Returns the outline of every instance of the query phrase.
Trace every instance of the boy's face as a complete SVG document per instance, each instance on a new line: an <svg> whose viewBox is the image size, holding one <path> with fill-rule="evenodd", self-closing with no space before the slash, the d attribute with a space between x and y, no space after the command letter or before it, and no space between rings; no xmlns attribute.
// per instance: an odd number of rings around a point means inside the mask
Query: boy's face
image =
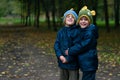
<svg viewBox="0 0 120 80"><path fill-rule="evenodd" d="M75 22L74 16L70 14L69 13L66 17L65 21L65 25L68 26L70 26L74 24Z"/></svg>
<svg viewBox="0 0 120 80"><path fill-rule="evenodd" d="M90 23L88 19L84 16L82 17L81 17L79 21L79 26L80 24L81 28L87 28L85 27L89 26Z"/></svg>

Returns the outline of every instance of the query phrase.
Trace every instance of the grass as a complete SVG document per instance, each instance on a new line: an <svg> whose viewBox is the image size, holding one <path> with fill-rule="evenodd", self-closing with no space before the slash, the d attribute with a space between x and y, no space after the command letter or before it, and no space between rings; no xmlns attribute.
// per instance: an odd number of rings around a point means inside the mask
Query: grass
<svg viewBox="0 0 120 80"><path fill-rule="evenodd" d="M0 20L0 24L4 24L7 25L5 24L9 25L12 24L16 24L20 23L20 19L18 18L10 18L12 17L7 18L1 17Z"/></svg>
<svg viewBox="0 0 120 80"><path fill-rule="evenodd" d="M0 24L19 24L21 22L20 17L16 18L18 17L8 17L4 18L6 17L1 17L0 20ZM105 26L105 21L103 20L98 19L96 23L97 23L97 25L101 26ZM114 26L114 20L109 20L109 24L110 26ZM40 18L40 22L43 23L45 22L45 18L43 17L44 18ZM33 20L33 19L32 18L32 20Z"/></svg>
<svg viewBox="0 0 120 80"><path fill-rule="evenodd" d="M103 20L97 20L96 24L97 22L97 26L98 25L102 27L106 26L105 25L105 21ZM112 28L113 27L115 23L112 19L111 21L110 19L109 24Z"/></svg>

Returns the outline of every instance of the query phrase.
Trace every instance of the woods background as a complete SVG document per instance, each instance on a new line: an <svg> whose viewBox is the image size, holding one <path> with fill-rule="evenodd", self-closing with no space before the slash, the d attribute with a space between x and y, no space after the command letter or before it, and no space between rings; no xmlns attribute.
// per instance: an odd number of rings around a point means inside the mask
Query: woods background
<svg viewBox="0 0 120 80"><path fill-rule="evenodd" d="M62 22L62 17L64 12L69 9L72 8L78 13L81 8L85 5L87 5L89 9L94 10L95 10L97 14L94 18L94 24L101 26L101 23L103 23L106 28L106 29L109 33L111 26L115 28L118 28L120 25L119 26L120 12L120 4L119 6L120 0L2 0L0 3L0 18L6 18L11 17L15 19L16 18L20 20L20 24L22 24L26 26L33 26L38 28L44 25L42 23L47 24L48 29L53 29L51 30L57 31L59 26L61 26Z"/></svg>

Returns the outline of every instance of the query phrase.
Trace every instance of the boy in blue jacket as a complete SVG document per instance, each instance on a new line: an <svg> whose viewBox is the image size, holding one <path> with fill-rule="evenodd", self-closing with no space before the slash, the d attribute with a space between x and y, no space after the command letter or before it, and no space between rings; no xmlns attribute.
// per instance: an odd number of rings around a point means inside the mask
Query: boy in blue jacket
<svg viewBox="0 0 120 80"><path fill-rule="evenodd" d="M74 43L78 37L80 32L78 28L80 28L76 26L76 21L78 17L76 13L76 12L71 9L71 10L66 11L64 14L63 19L64 27L63 27L58 31L56 40L54 44L54 48L58 61L58 65L60 69L60 80L79 80L79 69L77 55L75 56L66 55L65 52L65 50L74 45Z"/></svg>
<svg viewBox="0 0 120 80"><path fill-rule="evenodd" d="M93 23L92 25L93 18L91 17L95 15L95 11L89 11L91 10L87 9L87 6L84 6L79 12L78 19L76 24L78 24L80 28L80 35L79 37L81 38L80 41L76 41L76 44L73 46L69 48L70 49L65 51L66 55L70 55L73 56L78 55L79 66L81 70L83 73L82 80L95 80L96 71L98 68L98 63L97 48L98 31L98 29ZM79 55L78 53L79 51Z"/></svg>

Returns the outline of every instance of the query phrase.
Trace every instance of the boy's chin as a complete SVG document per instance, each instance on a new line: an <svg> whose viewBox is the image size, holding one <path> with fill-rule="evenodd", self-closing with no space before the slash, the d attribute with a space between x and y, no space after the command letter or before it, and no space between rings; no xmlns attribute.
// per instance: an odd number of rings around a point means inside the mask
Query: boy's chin
<svg viewBox="0 0 120 80"><path fill-rule="evenodd" d="M88 26L81 26L81 28L86 28Z"/></svg>

